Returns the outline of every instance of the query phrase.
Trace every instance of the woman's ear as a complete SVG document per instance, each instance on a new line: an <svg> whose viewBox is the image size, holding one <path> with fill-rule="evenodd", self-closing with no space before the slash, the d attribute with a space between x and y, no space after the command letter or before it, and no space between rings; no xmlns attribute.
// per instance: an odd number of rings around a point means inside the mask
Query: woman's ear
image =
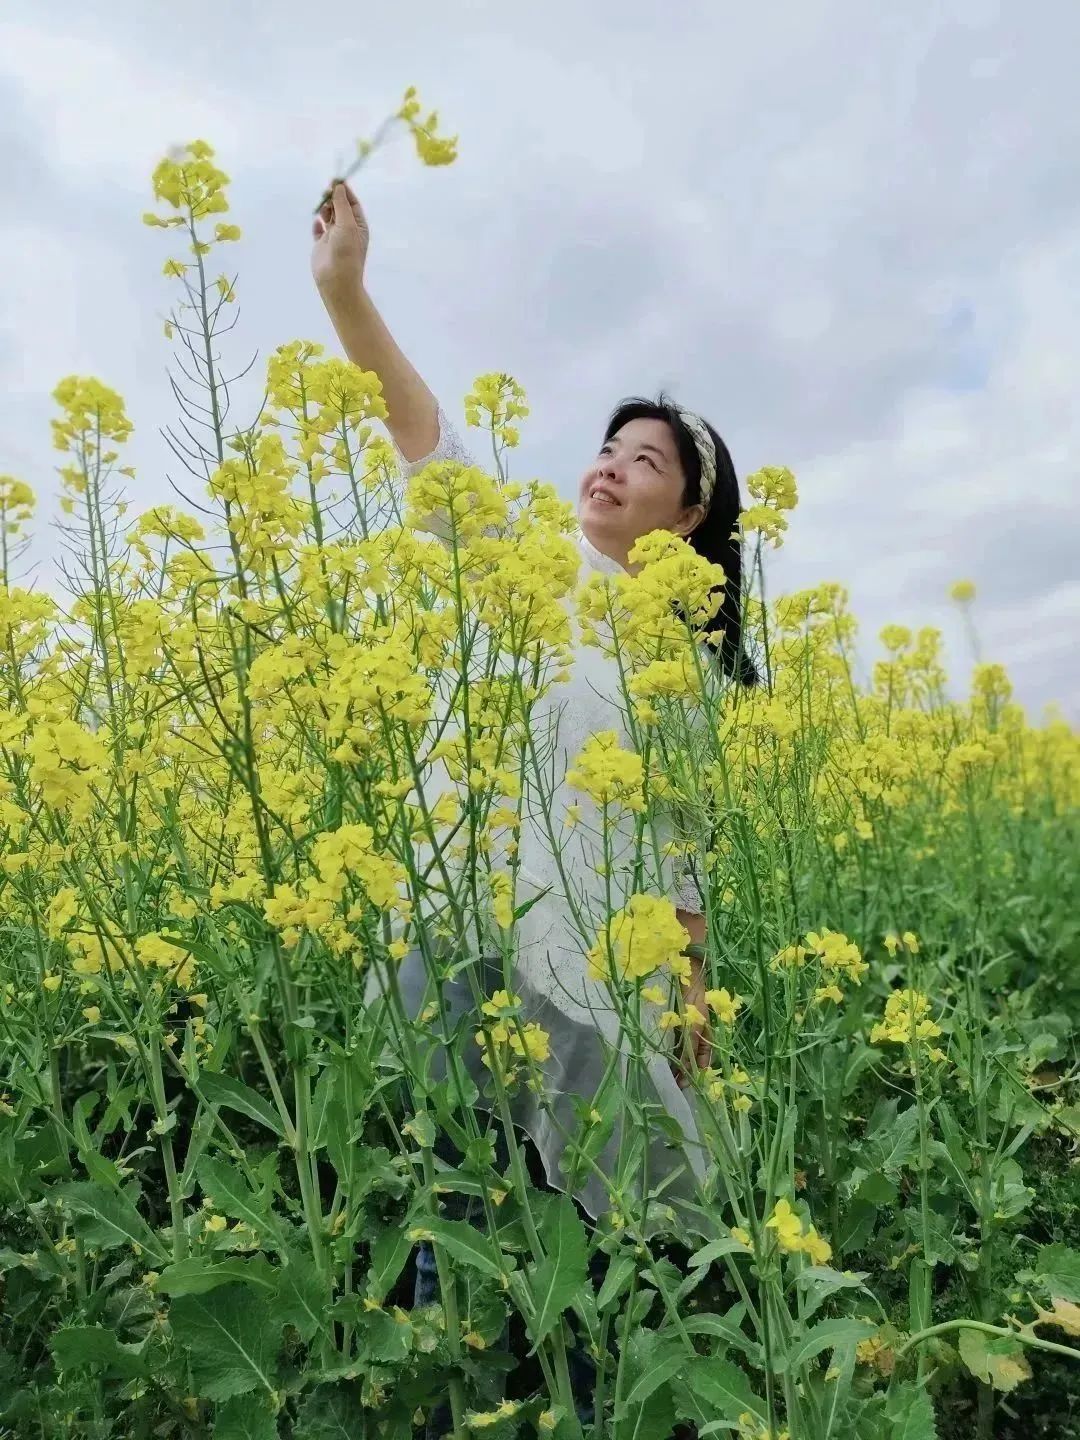
<svg viewBox="0 0 1080 1440"><path fill-rule="evenodd" d="M699 503L686 508L681 519L673 529L673 533L685 539L699 527L706 515L705 507Z"/></svg>

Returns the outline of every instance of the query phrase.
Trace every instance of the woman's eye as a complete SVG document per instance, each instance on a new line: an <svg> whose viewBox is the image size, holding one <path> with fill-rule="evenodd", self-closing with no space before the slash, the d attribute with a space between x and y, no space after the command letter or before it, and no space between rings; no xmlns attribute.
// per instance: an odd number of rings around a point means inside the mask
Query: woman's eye
<svg viewBox="0 0 1080 1440"><path fill-rule="evenodd" d="M655 460L650 456L644 452L637 457L640 458L644 458L651 464L654 469L658 469Z"/></svg>

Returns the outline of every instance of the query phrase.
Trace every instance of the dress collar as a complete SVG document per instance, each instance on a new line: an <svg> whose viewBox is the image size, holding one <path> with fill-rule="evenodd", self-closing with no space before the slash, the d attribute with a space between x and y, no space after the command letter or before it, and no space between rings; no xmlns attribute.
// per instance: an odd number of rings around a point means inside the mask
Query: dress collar
<svg viewBox="0 0 1080 1440"><path fill-rule="evenodd" d="M622 565L611 557L599 551L588 539L579 526L577 532L577 542L580 550L590 568L594 570L609 574L625 573Z"/></svg>

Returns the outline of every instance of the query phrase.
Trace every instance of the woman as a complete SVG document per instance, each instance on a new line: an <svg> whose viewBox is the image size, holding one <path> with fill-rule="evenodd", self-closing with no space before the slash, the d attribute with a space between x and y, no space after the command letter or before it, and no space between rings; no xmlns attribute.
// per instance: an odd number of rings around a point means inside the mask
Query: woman
<svg viewBox="0 0 1080 1440"><path fill-rule="evenodd" d="M719 662L746 684L757 677L741 646L741 554L734 532L742 504L729 452L716 432L698 416L663 399L626 401L610 416L598 455L586 469L579 486L578 511L582 575L630 570L628 555L638 537L660 528L684 537L703 556L722 565L728 579L724 601L710 628L723 627ZM543 1065L547 1103L543 1104L524 1086L513 1118L535 1141L551 1184L571 1190L594 1217L610 1208L610 1198L598 1178L560 1174L564 1132L578 1128L571 1096L594 1096L605 1069L597 1032L617 1044L619 1025L602 985L587 978L579 934L558 891L567 878L553 865L542 834L531 834L526 820L520 842L520 884L546 896L520 920L513 988L523 999L523 1015L552 1034L551 1058ZM314 222L313 275L346 355L381 378L389 430L407 477L435 459L475 464L430 390L396 344L367 293L364 277L370 230L352 188L338 181ZM572 757L597 730L622 730L617 670L606 658L590 650L586 669L563 690L559 749ZM676 1078L661 1056L647 1070L659 1100L679 1125L687 1142L682 1157L672 1157L670 1140L657 1139L647 1167L653 1183L676 1162L700 1177L705 1169L697 1152L697 1128L681 1070ZM687 874L673 874L666 889L693 944L705 942L705 923L697 883ZM584 865L577 874L583 908L603 897L592 866ZM696 958L685 1000L706 1014L702 965ZM580 800L559 776L552 808L556 832L567 805ZM707 1030L702 1026L687 1039L697 1065L707 1066L711 1052ZM403 988L419 1010L424 975L403 963ZM462 985L455 999L462 1009L470 1003Z"/></svg>

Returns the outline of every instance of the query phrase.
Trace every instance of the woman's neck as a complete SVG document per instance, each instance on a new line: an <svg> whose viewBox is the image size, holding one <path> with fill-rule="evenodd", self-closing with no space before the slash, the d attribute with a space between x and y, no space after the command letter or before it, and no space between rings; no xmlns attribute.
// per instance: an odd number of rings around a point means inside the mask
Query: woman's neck
<svg viewBox="0 0 1080 1440"><path fill-rule="evenodd" d="M592 568L607 573L617 573L621 571L626 571L628 567L620 560L600 550L589 538L579 524L578 528L581 541L581 546Z"/></svg>

